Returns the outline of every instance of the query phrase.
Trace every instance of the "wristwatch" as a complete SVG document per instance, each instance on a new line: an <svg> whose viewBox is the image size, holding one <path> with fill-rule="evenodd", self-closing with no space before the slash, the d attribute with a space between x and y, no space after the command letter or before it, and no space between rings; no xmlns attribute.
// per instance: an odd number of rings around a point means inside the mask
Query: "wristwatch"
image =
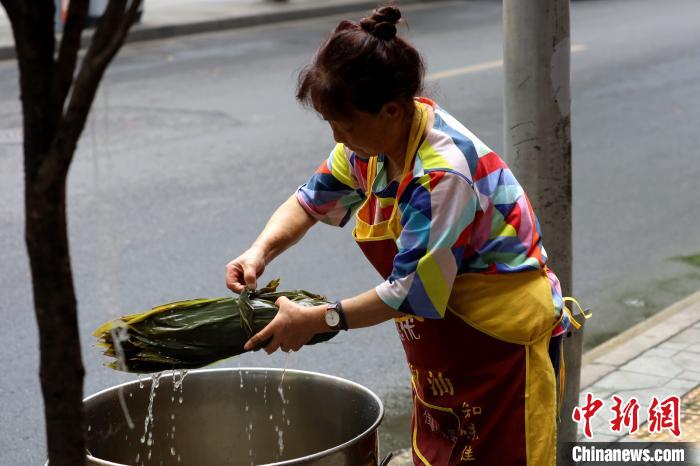
<svg viewBox="0 0 700 466"><path fill-rule="evenodd" d="M325 315L325 321L329 328L336 330L348 330L348 326L345 317L340 301L336 301L336 302L328 304L328 306Z"/></svg>

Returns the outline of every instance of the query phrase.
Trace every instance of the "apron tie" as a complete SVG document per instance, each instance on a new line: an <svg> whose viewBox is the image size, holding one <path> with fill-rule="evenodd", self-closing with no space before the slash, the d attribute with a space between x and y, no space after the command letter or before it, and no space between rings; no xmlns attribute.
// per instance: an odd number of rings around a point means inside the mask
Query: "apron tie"
<svg viewBox="0 0 700 466"><path fill-rule="evenodd" d="M585 320L592 318L592 312L588 309L584 310L578 301L572 297L563 297L564 307L563 305L562 316L563 316L565 312L574 329L579 330L582 325L573 317L576 315L582 315ZM559 394L557 402L557 417L559 422L561 422L561 411L563 404L563 399L565 387L565 376L566 378L563 337L560 343L560 364L559 377L560 381L559 386ZM566 304L568 302L573 303L577 308L579 312L575 314L573 314Z"/></svg>

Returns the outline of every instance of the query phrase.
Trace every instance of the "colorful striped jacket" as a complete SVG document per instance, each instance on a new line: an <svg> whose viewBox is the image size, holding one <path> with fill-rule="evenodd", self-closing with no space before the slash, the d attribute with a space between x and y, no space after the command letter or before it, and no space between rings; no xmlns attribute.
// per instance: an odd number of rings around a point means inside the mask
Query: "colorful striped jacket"
<svg viewBox="0 0 700 466"><path fill-rule="evenodd" d="M412 179L398 201L402 230L397 242L398 251L391 276L376 287L377 294L386 304L399 311L428 318L440 318L444 315L448 296L456 276L465 273L501 274L543 269L547 260L538 222L527 197L511 171L502 159L446 111L426 99L422 102L434 105L434 120L416 154L412 166ZM313 217L329 225L344 226L366 199L368 159L362 158L339 143L309 180L297 190L297 198L301 206ZM386 218L390 215L398 187L398 181L388 181L384 164L384 155L378 155L377 180L373 187L379 203L377 216ZM563 308L561 288L555 274L549 272L556 318ZM553 333L554 337L564 332L570 322L565 315L561 324Z"/></svg>

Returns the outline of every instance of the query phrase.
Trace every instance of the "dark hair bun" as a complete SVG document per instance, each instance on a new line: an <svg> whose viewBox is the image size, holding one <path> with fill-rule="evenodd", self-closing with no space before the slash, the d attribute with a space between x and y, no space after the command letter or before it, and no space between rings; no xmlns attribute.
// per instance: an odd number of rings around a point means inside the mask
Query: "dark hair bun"
<svg viewBox="0 0 700 466"><path fill-rule="evenodd" d="M371 34L383 40L390 40L394 38L397 32L396 25L401 20L401 13L398 8L390 6L386 6L377 9L374 11L372 16L368 18L364 18L359 22L362 29Z"/></svg>
<svg viewBox="0 0 700 466"><path fill-rule="evenodd" d="M396 24L403 20L397 8L384 6L358 23L353 21L341 21L333 32L322 44L317 51L312 62L300 72L297 87L297 99L303 104L315 110L327 118L344 118L356 110L377 114L387 102L396 102L413 109L413 99L422 92L425 66L419 52L401 37L396 35Z"/></svg>

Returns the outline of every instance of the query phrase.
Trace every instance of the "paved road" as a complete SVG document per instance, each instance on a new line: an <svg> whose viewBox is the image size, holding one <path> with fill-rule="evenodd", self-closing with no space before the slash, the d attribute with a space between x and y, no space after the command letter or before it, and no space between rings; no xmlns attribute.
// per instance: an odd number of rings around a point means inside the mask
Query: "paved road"
<svg viewBox="0 0 700 466"><path fill-rule="evenodd" d="M337 18L328 18L134 45L125 48L105 79L70 175L69 194L70 235L87 373L86 394L131 378L102 368L103 359L92 345L91 330L108 318L175 299L225 294L223 265L250 244L272 210L308 177L332 146L331 134L320 119L298 107L293 98L295 75ZM700 286L700 272L669 258L697 253L700 201L697 194L700 103L700 31L696 24L700 8L696 0L679 0L668 4L650 0L577 1L573 6L572 43L580 46L573 55L574 233L576 294L599 312L589 327L589 345L633 323ZM0 305L3 379L0 383L0 465L38 464L44 456L42 410L37 382L37 347L23 231L20 125L16 70L12 61L0 63L0 266ZM502 57L500 1L459 1L405 9L411 27L407 34L425 55L431 74L477 64L456 76L430 80L427 92L495 149L502 150L502 71L487 64ZM390 324L342 335L330 343L291 356L252 354L220 365L285 366L333 373L363 383L379 393L391 408L405 404L408 392L402 350ZM333 297L345 297L372 287L377 279L351 242L349 230L319 227L270 267L263 278L282 277L283 288L306 287Z"/></svg>

